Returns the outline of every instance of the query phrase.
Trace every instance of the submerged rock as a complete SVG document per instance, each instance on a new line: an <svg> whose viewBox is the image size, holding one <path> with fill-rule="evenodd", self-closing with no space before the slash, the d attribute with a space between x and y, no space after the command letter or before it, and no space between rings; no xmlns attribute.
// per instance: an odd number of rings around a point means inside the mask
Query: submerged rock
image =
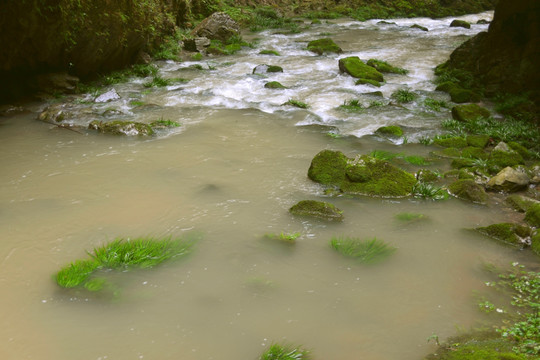
<svg viewBox="0 0 540 360"><path fill-rule="evenodd" d="M318 55L322 55L325 53L342 53L342 49L330 38L322 38L324 39L314 40L309 42L307 46L307 50L317 53Z"/></svg>
<svg viewBox="0 0 540 360"><path fill-rule="evenodd" d="M474 180L468 179L464 179L462 180L458 180L448 186L448 189L451 194L461 199L469 201L476 203L485 204L488 197L483 187L477 184Z"/></svg>
<svg viewBox="0 0 540 360"><path fill-rule="evenodd" d="M363 62L356 56L349 57L343 58L339 60L339 68L341 72L345 72L354 77L359 79L372 80L379 82L384 81L383 75L373 67L367 65Z"/></svg>
<svg viewBox="0 0 540 360"><path fill-rule="evenodd" d="M104 133L116 135L139 136L149 136L155 134L150 125L143 123L128 121L119 121L103 122L95 120L89 124L88 128Z"/></svg>
<svg viewBox="0 0 540 360"><path fill-rule="evenodd" d="M371 196L378 197L402 197L409 196L412 192L413 187L416 182L414 175L402 170L386 161L378 159L365 155L360 156L355 159L348 159L341 151L323 150L315 156L308 171L308 177L312 180L321 184L335 187L345 193Z"/></svg>
<svg viewBox="0 0 540 360"><path fill-rule="evenodd" d="M522 190L526 188L529 183L529 177L523 172L517 170L511 167L507 167L502 170L495 176L490 179L487 184L487 188L497 191L514 192Z"/></svg>
<svg viewBox="0 0 540 360"><path fill-rule="evenodd" d="M471 26L469 22L462 20L460 20L456 19L451 22L450 27L460 27L470 29Z"/></svg>
<svg viewBox="0 0 540 360"><path fill-rule="evenodd" d="M428 28L417 24L414 24L410 26L410 28L417 29L428 32L429 30Z"/></svg>
<svg viewBox="0 0 540 360"><path fill-rule="evenodd" d="M233 36L240 34L240 25L227 14L223 12L216 12L205 19L195 27L191 33L192 36L197 37L205 37L212 40L218 40L225 42Z"/></svg>
<svg viewBox="0 0 540 360"><path fill-rule="evenodd" d="M522 212L526 212L532 205L536 204L540 204L540 201L524 196L514 194L516 195L511 195L506 198L506 203L513 207L516 211Z"/></svg>
<svg viewBox="0 0 540 360"><path fill-rule="evenodd" d="M272 82L267 82L264 86L265 88L276 89L285 89L287 88L280 83L276 81L270 81Z"/></svg>
<svg viewBox="0 0 540 360"><path fill-rule="evenodd" d="M276 72L283 72L283 68L279 66L274 65L260 64L262 65L258 65L253 69L252 73L255 74L275 73Z"/></svg>
<svg viewBox="0 0 540 360"><path fill-rule="evenodd" d="M312 200L304 200L299 202L290 208L289 211L291 214L301 216L309 216L331 221L343 221L343 212L332 204L325 202L318 201Z"/></svg>
<svg viewBox="0 0 540 360"><path fill-rule="evenodd" d="M451 111L452 117L456 120L463 122L469 122L477 119L478 118L489 118L491 114L488 110L476 104L468 104L464 105L458 105L453 107Z"/></svg>
<svg viewBox="0 0 540 360"><path fill-rule="evenodd" d="M120 99L120 97L119 95L114 88L96 97L94 101L97 103L102 103Z"/></svg>
<svg viewBox="0 0 540 360"><path fill-rule="evenodd" d="M401 127L394 125L390 125L392 126L385 126L378 128L375 132L375 134L380 135L384 137L397 138L402 137L404 133Z"/></svg>
<svg viewBox="0 0 540 360"><path fill-rule="evenodd" d="M528 239L531 235L532 231L529 227L511 223L498 223L500 224L495 224L485 227L481 227L475 228L476 231L482 234L508 244L521 246L526 244Z"/></svg>
<svg viewBox="0 0 540 360"><path fill-rule="evenodd" d="M65 110L64 104L54 104L45 108L38 116L38 120L45 122L54 123L59 123L68 118L72 116L72 114Z"/></svg>
<svg viewBox="0 0 540 360"><path fill-rule="evenodd" d="M537 227L535 228L540 228L540 204L534 204L528 208L526 212L525 219L526 222L532 226Z"/></svg>

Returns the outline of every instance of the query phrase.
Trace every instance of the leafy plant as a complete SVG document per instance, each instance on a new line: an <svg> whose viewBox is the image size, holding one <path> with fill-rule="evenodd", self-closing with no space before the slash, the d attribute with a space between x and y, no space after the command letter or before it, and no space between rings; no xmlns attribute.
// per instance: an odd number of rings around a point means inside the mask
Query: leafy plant
<svg viewBox="0 0 540 360"><path fill-rule="evenodd" d="M280 234L268 233L270 234L265 234L265 238L269 239L282 241L288 243L295 243L296 239L302 235L298 232L292 233L287 233L281 232Z"/></svg>
<svg viewBox="0 0 540 360"><path fill-rule="evenodd" d="M309 105L305 103L298 100L290 99L285 103L282 105L291 105L299 108L306 109L310 106Z"/></svg>
<svg viewBox="0 0 540 360"><path fill-rule="evenodd" d="M163 128L177 127L181 126L181 124L175 121L174 121L167 119L161 118L157 120L150 123L150 126L154 128L154 127Z"/></svg>
<svg viewBox="0 0 540 360"><path fill-rule="evenodd" d="M433 184L429 183L417 182L414 186L412 192L414 196L418 198L438 200L446 200L449 196L448 192L443 188Z"/></svg>
<svg viewBox="0 0 540 360"><path fill-rule="evenodd" d="M419 221L427 218L424 214L417 213L413 213L403 212L405 213L400 213L395 215L395 218L400 221L408 223Z"/></svg>
<svg viewBox="0 0 540 360"><path fill-rule="evenodd" d="M286 345L272 344L267 350L263 352L259 359L262 360L307 360L311 358L308 351L299 347L291 345Z"/></svg>
<svg viewBox="0 0 540 360"><path fill-rule="evenodd" d="M169 79L165 79L158 75L157 75L153 77L152 81L144 83L143 86L147 88L154 87L163 87L168 86L172 84L172 81Z"/></svg>
<svg viewBox="0 0 540 360"><path fill-rule="evenodd" d="M397 101L399 103L409 103L415 100L416 99L418 95L413 92L412 92L407 89L400 89L391 94L391 97Z"/></svg>
<svg viewBox="0 0 540 360"><path fill-rule="evenodd" d="M357 112L361 111L365 109L361 102L359 100L355 99L350 99L352 100L348 100L344 101L343 105L339 105L339 109L344 110L350 112Z"/></svg>
<svg viewBox="0 0 540 360"><path fill-rule="evenodd" d="M442 108L449 108L449 105L443 100L436 100L428 97L424 100L423 104L430 109L437 112L441 111Z"/></svg>
<svg viewBox="0 0 540 360"><path fill-rule="evenodd" d="M383 241L376 238L364 240L357 238L343 237L333 237L330 242L331 246L337 251L345 256L355 258L359 263L369 264L378 262L394 253L396 249Z"/></svg>

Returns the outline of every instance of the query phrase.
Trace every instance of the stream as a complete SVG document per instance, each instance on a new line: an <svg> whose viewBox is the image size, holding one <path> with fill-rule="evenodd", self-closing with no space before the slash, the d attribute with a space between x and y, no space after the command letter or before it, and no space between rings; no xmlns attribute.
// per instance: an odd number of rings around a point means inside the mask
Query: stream
<svg viewBox="0 0 540 360"><path fill-rule="evenodd" d="M61 100L72 115L66 122L85 129L90 121L115 119L145 122L168 118L182 125L145 138L113 136L83 129L82 134L35 120L48 102L26 103L25 110L0 116L0 151L2 155L0 181L0 285L2 289L0 352L1 359L69 360L74 359L168 359L199 360L256 359L272 343L300 344L311 351L314 359L416 360L437 349L427 338L435 334L442 340L486 320L476 306L475 292L481 292L487 277L481 266L486 263L506 265L514 261L527 262L530 255L461 230L508 220L508 213L495 206L481 206L454 199L444 201L325 196L323 187L306 178L311 159L322 149L340 150L350 157L379 150L426 156L435 148L417 143L420 138L441 132L440 121L451 117L449 109L432 110L423 103L428 98L450 102L447 94L435 91L433 68L444 61L459 44L488 27L475 21L492 18L492 12L458 17L472 23L472 29L448 27L453 18L437 19L418 18L360 22L344 19L328 21L297 34L281 34L274 30L243 36L257 47L245 48L235 55L205 58L200 62L156 61L162 78L190 80L159 88L144 88L145 78L111 86L121 97L105 104L92 102L95 95L73 96ZM57 270L73 261L87 257L86 252L118 237L188 237L201 236L191 256L150 269L110 274L122 289L112 298L63 290L52 279ZM378 237L398 249L387 261L371 266L358 265L334 252L328 243L333 236ZM384 86L355 85L352 77L339 73L338 59L347 56L379 59L409 70L407 75L386 74ZM339 224L292 216L287 209L304 198L329 201L344 211L345 220ZM307 41L330 36L345 53L318 56L305 50ZM406 137L394 142L372 135L377 127L396 124L404 127ZM406 88L420 95L414 102L397 107L390 98L393 91ZM263 238L265 233L300 233L293 247ZM394 218L402 212L424 213L427 221L404 224ZM251 73L258 64L280 65L285 71L262 76ZM345 112L337 107L356 98L367 108L362 112ZM306 110L283 104L292 98L310 105ZM280 81L287 90L265 89L267 81ZM447 170L447 162L436 160L428 168ZM277 50L282 56L260 55L262 49ZM415 23L429 28L428 32L410 28ZM420 167L404 164L405 169L414 173ZM372 91L382 91L383 97L374 96ZM375 100L383 105L368 108Z"/></svg>

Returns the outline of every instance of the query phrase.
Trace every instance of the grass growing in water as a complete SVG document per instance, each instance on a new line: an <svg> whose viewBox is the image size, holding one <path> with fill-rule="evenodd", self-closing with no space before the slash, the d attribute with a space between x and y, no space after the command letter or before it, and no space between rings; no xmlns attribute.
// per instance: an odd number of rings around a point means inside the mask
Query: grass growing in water
<svg viewBox="0 0 540 360"><path fill-rule="evenodd" d="M157 120L150 123L151 128L152 127L163 128L178 127L182 125L178 122L167 119L161 118Z"/></svg>
<svg viewBox="0 0 540 360"><path fill-rule="evenodd" d="M308 351L298 346L273 344L258 358L261 360L307 360L311 358Z"/></svg>
<svg viewBox="0 0 540 360"><path fill-rule="evenodd" d="M378 262L394 253L396 249L383 241L376 238L364 240L357 238L343 237L333 237L330 242L331 246L337 251L345 256L355 258L359 263L369 264Z"/></svg>
<svg viewBox="0 0 540 360"><path fill-rule="evenodd" d="M143 86L147 88L154 87L163 87L168 86L172 84L172 81L168 79L165 79L158 75L154 76L152 81L144 83Z"/></svg>
<svg viewBox="0 0 540 360"><path fill-rule="evenodd" d="M172 238L158 239L149 238L125 239L119 238L104 246L94 249L92 253L88 253L91 259L87 260L78 260L61 269L56 275L56 281L61 287L70 288L76 287L81 285L86 286L92 273L99 269L120 269L132 267L143 268L147 268L155 266L167 260L188 254L190 252L194 242L181 239L170 239Z"/></svg>
<svg viewBox="0 0 540 360"><path fill-rule="evenodd" d="M395 215L395 218L401 222L410 223L426 219L426 217L424 214L416 213L411 213L403 212L405 213L400 213Z"/></svg>
<svg viewBox="0 0 540 360"><path fill-rule="evenodd" d="M398 103L409 103L416 99L417 98L417 94L406 89L401 89L391 94L391 98L395 99Z"/></svg>
<svg viewBox="0 0 540 360"><path fill-rule="evenodd" d="M298 100L290 99L285 103L282 105L291 105L299 108L306 109L310 106L309 105L305 103Z"/></svg>
<svg viewBox="0 0 540 360"><path fill-rule="evenodd" d="M359 100L355 99L350 99L352 100L348 100L344 101L343 105L339 105L339 109L350 112L359 112L365 109L361 102Z"/></svg>
<svg viewBox="0 0 540 360"><path fill-rule="evenodd" d="M447 191L443 188L433 184L427 183L419 182L414 185L412 193L413 193L414 197L426 199L441 200L448 199L449 195Z"/></svg>
<svg viewBox="0 0 540 360"><path fill-rule="evenodd" d="M430 98L426 98L423 103L426 107L432 110L437 112L441 111L441 108L449 108L449 106L445 101L441 100L437 100Z"/></svg>
<svg viewBox="0 0 540 360"><path fill-rule="evenodd" d="M295 243L296 239L302 235L298 232L292 233L287 233L281 232L280 234L276 234L272 233L267 234L266 233L264 237L268 239L277 240L288 243Z"/></svg>

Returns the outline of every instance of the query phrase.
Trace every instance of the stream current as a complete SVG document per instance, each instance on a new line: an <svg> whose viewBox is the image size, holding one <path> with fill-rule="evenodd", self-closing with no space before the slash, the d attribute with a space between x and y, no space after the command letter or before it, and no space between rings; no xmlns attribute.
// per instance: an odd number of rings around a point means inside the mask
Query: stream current
<svg viewBox="0 0 540 360"><path fill-rule="evenodd" d="M65 98L66 108L77 115L66 121L85 128L91 120L114 118L147 122L163 118L180 122L182 126L149 138L117 137L86 131L82 135L35 120L47 103L26 104L25 111L0 117L0 148L2 155L0 181L0 285L2 290L0 359L75 359L256 359L272 342L299 344L312 351L314 359L414 360L436 349L426 338L435 333L442 340L483 320L475 305L474 291L481 291L486 278L480 269L483 263L507 264L517 260L527 262L527 255L466 233L461 230L507 220L508 214L494 207L484 207L452 199L442 202L408 199L397 200L324 196L324 189L306 178L311 159L323 148L340 150L351 157L378 149L425 156L433 149L417 143L418 138L440 132L440 121L450 117L450 110L433 111L422 104L426 97L449 101L446 94L433 91L433 67L446 60L453 49L477 32L487 30L487 25L475 25L477 19L491 19L492 12L460 17L473 23L471 30L448 27L452 19L395 19L393 24L379 24L377 20L358 22L344 19L313 26L299 34L285 35L270 31L243 36L250 42L257 36L257 48L247 48L234 55L203 60L204 71L189 68L196 62L157 62L163 78L187 78L191 81L162 88L144 89L145 78L114 86L121 99L102 104ZM111 274L122 290L113 299L66 291L57 286L52 277L62 266L87 256L86 252L118 237L161 236L190 236L193 232L202 235L190 257L147 270ZM353 263L333 252L328 243L332 236L377 237L398 248L395 254L383 263L368 267ZM385 75L386 83L380 88L354 84L354 79L338 72L338 58L346 56L381 59L410 71L407 75ZM292 217L287 209L304 198L330 201L344 211L344 223L334 224ZM307 41L328 36L343 48L344 54L317 56L305 50ZM372 136L377 127L393 124L404 126L408 144L394 143ZM390 94L405 87L420 95L414 102L403 106L391 105ZM352 114L336 108L351 99L359 99L366 107L374 100L384 105ZM301 233L294 246L286 246L263 238L266 233ZM394 219L401 212L423 213L430 220L404 226ZM280 65L285 71L263 77L251 73L258 64ZM282 105L292 98L309 104L307 110ZM282 91L263 88L266 81L278 81L288 88ZM258 55L261 49L277 50L282 56ZM428 28L429 32L409 28L414 22ZM366 93L381 90L383 99Z"/></svg>

